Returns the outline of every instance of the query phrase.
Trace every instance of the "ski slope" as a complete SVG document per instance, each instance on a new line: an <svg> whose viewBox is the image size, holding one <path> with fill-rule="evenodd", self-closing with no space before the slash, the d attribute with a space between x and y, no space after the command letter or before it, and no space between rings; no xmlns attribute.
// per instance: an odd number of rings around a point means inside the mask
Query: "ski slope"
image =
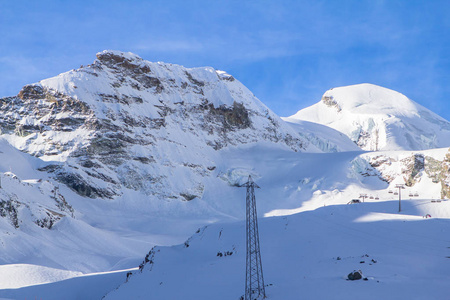
<svg viewBox="0 0 450 300"><path fill-rule="evenodd" d="M396 213L396 203L392 201L340 206L329 206L310 211L283 217L267 218L260 220L260 237L263 268L268 299L346 299L353 298L376 299L445 299L450 291L448 284L450 272L447 266L450 240L443 234L450 229L448 219L425 219L415 207L420 201L406 202L405 209L401 216ZM239 222L234 224L221 224L210 226L196 234L188 241L189 247L182 245L168 248L156 247L152 265L148 263L141 273L137 270L127 282L109 293L105 299L146 299L150 294L153 299L238 299L243 294L245 271L245 223ZM361 270L368 281L346 281L347 275L354 270ZM441 206L448 212L450 205L448 201ZM232 255L218 257L219 253L232 252Z"/></svg>

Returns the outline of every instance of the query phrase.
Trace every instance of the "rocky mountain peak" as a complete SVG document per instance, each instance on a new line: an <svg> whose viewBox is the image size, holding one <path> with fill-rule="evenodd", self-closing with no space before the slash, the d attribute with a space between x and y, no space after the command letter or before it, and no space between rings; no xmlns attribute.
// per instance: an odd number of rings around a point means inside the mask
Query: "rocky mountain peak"
<svg viewBox="0 0 450 300"><path fill-rule="evenodd" d="M262 142L268 142L297 151L309 150L318 151L256 98L248 89L226 72L216 70L210 67L190 68L172 64L149 62L132 53L108 50L98 53L94 63L24 87L17 97L2 98L0 124L4 137L15 147L47 161L55 162L42 169L83 196L112 198L121 194L127 189L155 196L155 198L190 199L201 196L203 192L203 178L211 175L214 169L216 152L227 147ZM169 177L178 172L190 173L191 181L177 186Z"/></svg>
<svg viewBox="0 0 450 300"><path fill-rule="evenodd" d="M120 65L129 66L130 69L134 68L145 61L142 58L130 52L123 52L115 50L105 50L97 53L96 56L99 62L108 65Z"/></svg>

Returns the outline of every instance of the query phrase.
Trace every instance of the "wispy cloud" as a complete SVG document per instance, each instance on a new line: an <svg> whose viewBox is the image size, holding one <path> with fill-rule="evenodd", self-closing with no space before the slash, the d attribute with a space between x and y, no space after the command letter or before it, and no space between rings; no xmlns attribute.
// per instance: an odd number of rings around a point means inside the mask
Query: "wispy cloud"
<svg viewBox="0 0 450 300"><path fill-rule="evenodd" d="M176 52L180 51L191 52L202 52L205 47L203 43L197 41L193 41L188 39L182 40L167 40L155 38L156 39L150 39L143 41L141 41L130 47L137 50L156 52Z"/></svg>

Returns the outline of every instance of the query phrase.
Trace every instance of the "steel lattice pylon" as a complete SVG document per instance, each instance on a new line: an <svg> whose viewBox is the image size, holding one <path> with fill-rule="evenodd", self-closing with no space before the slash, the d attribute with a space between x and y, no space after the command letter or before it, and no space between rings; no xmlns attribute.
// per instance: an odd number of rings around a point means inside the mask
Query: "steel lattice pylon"
<svg viewBox="0 0 450 300"><path fill-rule="evenodd" d="M247 182L241 186L247 188L246 199L246 270L245 293L245 300L257 300L266 298L260 251L258 226L255 196L254 188L260 188L252 179L250 175Z"/></svg>

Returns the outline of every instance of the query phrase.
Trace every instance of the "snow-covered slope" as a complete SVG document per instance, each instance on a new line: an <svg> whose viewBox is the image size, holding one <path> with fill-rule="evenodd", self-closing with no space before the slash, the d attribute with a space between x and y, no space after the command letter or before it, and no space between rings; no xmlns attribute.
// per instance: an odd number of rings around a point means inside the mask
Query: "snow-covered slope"
<svg viewBox="0 0 450 300"><path fill-rule="evenodd" d="M423 203L419 201L407 202L402 215L396 214L396 203L391 201L344 206L329 206L291 216L264 219L260 221L260 235L263 269L268 299L350 299L354 298L375 299L445 299L448 295L448 283L450 272L447 266L449 251L444 232L450 230L449 220L426 219L416 206ZM172 247L155 247L150 251L147 262L142 269L123 279L123 284L109 293L104 299L147 299L150 294L152 299L238 299L244 292L245 270L245 224L241 222L230 224L220 224L201 229L184 244ZM348 274L355 270L360 270L366 279L354 282L346 280ZM450 201L442 204L450 213Z"/></svg>
<svg viewBox="0 0 450 300"><path fill-rule="evenodd" d="M222 149L211 176L204 181L205 187L203 198L189 201L164 201L157 206L138 194L128 194L114 200L93 199L81 197L62 185L58 191L74 209L74 216L65 216L55 221L51 228L42 228L32 221L25 210L19 210L17 216L22 222L18 228L13 228L9 218L3 218L4 224L0 228L4 229L2 255L3 263L25 263L38 264L60 269L88 272L114 270L136 266L144 253L154 245L170 245L181 243L200 226L211 223L245 219L245 199L239 186L251 174L262 188L258 198L258 210L262 216L282 216L316 209L325 205L344 204L364 193L382 200L391 200L395 197L387 192L397 184L406 181L411 174L415 181L414 185L404 191L404 199L409 198L408 193L420 191L420 199L440 199L443 190L448 190L450 174L448 167L444 162L448 149L422 151L427 160L434 159L442 168L431 175L419 168L411 168L413 155L409 152L384 152L368 153L354 152L332 153L301 153L266 145L255 145L251 147ZM16 194L24 209L27 205L39 207L46 201L50 202L52 193L42 200L36 199L38 190L30 186L20 187L19 183L12 187L5 178L3 188ZM433 217L450 217L441 214L439 204L427 209ZM388 175L394 176L396 180L387 181ZM443 180L433 181L435 174ZM56 207L52 210L67 214ZM41 184L51 184L44 179ZM37 180L25 180L38 184ZM34 174L32 168L26 173ZM383 156L388 163L383 164ZM47 173L36 173L41 176Z"/></svg>
<svg viewBox="0 0 450 300"><path fill-rule="evenodd" d="M40 284L42 284L59 281L82 275L82 272L76 272L33 265L25 264L16 264L12 265L0 265L0 289L11 289Z"/></svg>
<svg viewBox="0 0 450 300"><path fill-rule="evenodd" d="M427 199L403 199L403 213L397 213L398 200L366 200L366 203L347 205L329 205L310 211L304 211L293 215L259 219L262 260L268 298L298 299L299 294L308 299L340 299L357 298L364 294L364 299L445 299L448 292L448 282L450 275L446 264L449 254L447 233L450 228L450 201L434 203ZM141 269L128 274L122 273L119 277L109 273L90 277L78 277L51 284L6 290L0 290L0 297L11 299L22 299L36 297L44 299L146 299L151 295L153 299L238 299L243 294L245 273L245 223L241 222L221 223L201 228L189 239L180 245L168 247L156 247L150 250ZM347 281L347 274L355 270L361 270L367 281ZM265 199L267 181L256 192L257 200ZM245 198L245 189L240 189L240 197ZM433 218L424 218L431 213ZM331 193L328 200L333 200Z"/></svg>
<svg viewBox="0 0 450 300"><path fill-rule="evenodd" d="M66 273L58 274L58 271L50 270L46 268L40 267L40 273L34 273L34 268L30 268L30 273L22 277L28 277L37 283L47 273L53 279L57 276L65 276L71 279L62 280L46 284L41 284L15 289L13 288L0 290L0 299L5 300L30 299L61 300L100 300L107 292L116 287L123 282L123 279L130 270L125 270L114 272L105 272L82 275L72 278L75 274ZM11 271L11 267L7 266L5 270ZM17 282L24 282L22 278ZM16 275L13 269L12 276Z"/></svg>
<svg viewBox="0 0 450 300"><path fill-rule="evenodd" d="M45 167L48 163L16 149L0 138L0 264L7 264L15 263L41 265L63 270L90 271L109 269L125 258L131 260L138 257L142 251L152 245L148 240L135 240L103 228L96 228L95 223L89 220L91 216L96 218L98 223L102 218L101 210L108 207L104 205L94 209L90 206L86 207L82 198L63 185L57 183L44 172L39 172L38 169ZM63 271L49 272L45 269L40 280L50 280L54 275L58 278L65 276ZM22 281L15 283L19 285L26 284L29 279L30 274L21 276ZM38 269L29 266L30 272L38 273ZM17 269L24 270L23 265L10 267ZM2 268L0 272L8 272L12 274L7 268ZM7 283L2 279L3 284Z"/></svg>
<svg viewBox="0 0 450 300"><path fill-rule="evenodd" d="M368 151L387 150L420 150L445 147L450 146L450 123L446 120L401 94L392 90L371 84L361 84L357 85L334 88L325 92L321 101L310 107L301 110L288 119L303 120L322 124L331 127L345 134L361 148Z"/></svg>

